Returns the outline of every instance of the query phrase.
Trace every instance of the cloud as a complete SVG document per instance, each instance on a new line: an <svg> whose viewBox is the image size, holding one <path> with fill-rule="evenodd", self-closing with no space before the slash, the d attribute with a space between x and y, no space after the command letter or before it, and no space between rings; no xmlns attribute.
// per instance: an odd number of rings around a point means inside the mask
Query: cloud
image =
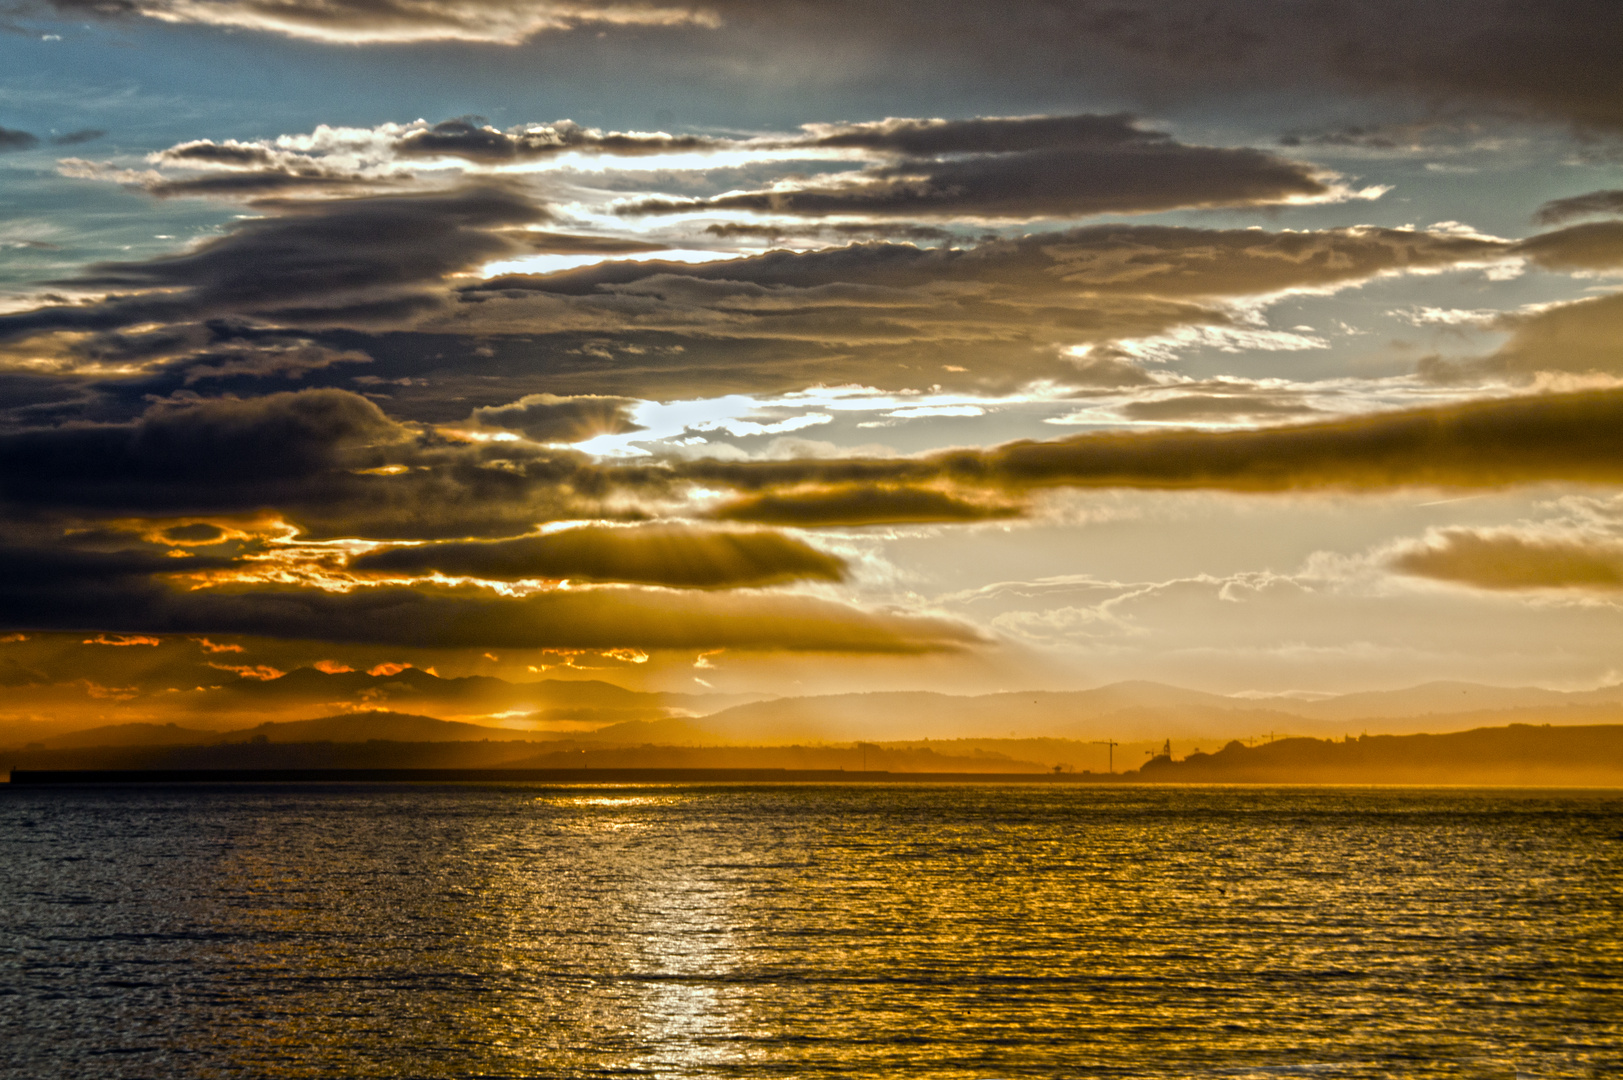
<svg viewBox="0 0 1623 1080"><path fill-rule="evenodd" d="M1205 229L1171 226L1100 225L1037 233L960 248L920 248L908 244L872 243L802 252L776 251L746 258L694 265L658 261L616 262L540 276L494 278L465 290L471 298L483 292L528 291L584 296L655 279L678 278L785 289L807 289L842 284L903 289L953 282L974 283L992 291L1004 285L1024 296L1038 291L1033 307L1059 298L1104 294L1155 296L1179 299L1246 296L1297 288L1314 288L1361 280L1380 274L1507 257L1511 245L1489 239L1415 230L1366 227L1298 232ZM692 296L725 300L729 295L713 291Z"/></svg>
<svg viewBox="0 0 1623 1080"><path fill-rule="evenodd" d="M1294 419L1321 412L1293 396L1246 394L1232 394L1185 394L1169 397L1131 401L1121 406L1120 412L1129 419L1162 422L1233 422L1243 420Z"/></svg>
<svg viewBox="0 0 1623 1080"><path fill-rule="evenodd" d="M1558 271L1602 271L1623 269L1623 220L1581 224L1531 237L1515 245L1515 251L1526 256L1545 268Z"/></svg>
<svg viewBox="0 0 1623 1080"><path fill-rule="evenodd" d="M1444 529L1394 555L1389 564L1401 573L1491 590L1562 589L1613 590L1623 588L1623 545L1611 538L1524 535L1511 531Z"/></svg>
<svg viewBox="0 0 1623 1080"><path fill-rule="evenodd" d="M1431 122L1420 123L1368 125L1343 125L1325 130L1288 133L1279 139L1279 145L1287 147L1310 146L1352 147L1378 150L1397 149L1420 149L1426 142L1425 136L1431 133L1439 126Z"/></svg>
<svg viewBox="0 0 1623 1080"><path fill-rule="evenodd" d="M33 148L40 143L38 137L28 132L0 127L0 152L28 150Z"/></svg>
<svg viewBox="0 0 1623 1080"><path fill-rule="evenodd" d="M182 179L165 179L155 176L142 178L137 185L157 198L201 197L260 200L270 196L294 194L307 198L319 194L334 196L388 186L388 182L368 178L318 172L304 173L281 169L268 169Z"/></svg>
<svg viewBox="0 0 1623 1080"><path fill-rule="evenodd" d="M1490 488L1541 482L1623 482L1623 391L1547 394L1253 430L1109 432L904 458L816 458L754 461L700 460L627 464L593 463L583 455L517 442L458 442L390 419L363 397L336 390L314 390L239 400L155 404L139 420L118 424L77 424L0 434L0 502L16 522L64 515L108 519L248 514L279 517L316 538L436 539L515 536L545 521L681 512L694 488L735 490L737 498L715 497L709 512L722 520L791 525L983 520L1014 515L1030 491L1047 487L1268 491L1417 487Z"/></svg>
<svg viewBox="0 0 1623 1080"><path fill-rule="evenodd" d="M1534 219L1543 224L1558 224L1577 217L1623 213L1623 190L1611 189L1597 191L1550 201L1542 205Z"/></svg>
<svg viewBox="0 0 1623 1080"><path fill-rule="evenodd" d="M560 590L512 598L474 588L361 588L342 593L309 588L173 588L152 576L157 570L177 571L176 560L9 550L0 561L0 625L31 630L94 630L119 634L246 634L274 638L438 648L731 649L913 654L964 648L981 640L968 626L947 619L869 611L806 596L626 588Z"/></svg>
<svg viewBox="0 0 1623 1080"><path fill-rule="evenodd" d="M140 16L168 23L197 24L265 32L328 43L346 45L454 41L516 44L539 34L592 26L634 27L641 26L715 25L715 16L704 8L646 2L598 3L563 0L48 0L48 5L69 18Z"/></svg>
<svg viewBox="0 0 1623 1080"><path fill-rule="evenodd" d="M831 237L858 238L879 238L915 242L936 242L958 239L953 233L940 227L899 223L865 222L843 222L802 225L745 222L722 222L706 225L704 234L724 239L752 238L775 242L781 239Z"/></svg>
<svg viewBox="0 0 1623 1080"><path fill-rule="evenodd" d="M823 148L851 148L904 156L857 172L698 199L647 198L615 209L625 215L733 211L819 217L834 214L920 217L1024 219L1149 212L1179 208L1254 205L1329 198L1334 192L1315 167L1254 150L1182 145L1163 133L1139 129L1129 116L984 118L956 121L902 119L873 124L815 128L812 136L789 144Z"/></svg>
<svg viewBox="0 0 1623 1080"><path fill-rule="evenodd" d="M1184 325L1233 326L1231 298L1346 286L1372 277L1509 257L1505 242L1444 233L1372 228L1294 232L1102 225L985 242L962 248L866 243L802 252L783 251L696 265L657 260L609 262L551 274L498 276L462 288L458 309L420 322L425 331L533 336L540 325L562 338L548 369L559 386L648 397L738 389L797 389L810 383L860 382L883 387L916 385L922 371L936 372L933 381L1014 387L1041 378L1072 385L1148 383L1145 373L1079 356L1075 347L1157 336ZM636 351L620 365L570 358L582 335L600 334ZM680 354L657 352L657 346L704 344Z"/></svg>
<svg viewBox="0 0 1623 1080"><path fill-rule="evenodd" d="M1082 0L1065 4L1020 0L1001 5L995 21L976 2L905 0L880 6L836 0L808 12L801 5L720 0L713 5L730 27L748 27L760 39L793 25L796 45L818 42L824 55L866 54L875 69L889 67L917 79L920 67L936 77L1047 89L1059 86L1151 102L1198 102L1257 93L1312 95L1353 91L1374 97L1529 114L1596 128L1623 128L1623 106L1615 92L1615 42L1623 31L1623 12L1607 0L1553 0L1536 8L1501 0L1475 5L1468 20L1448 0L1377 0L1356 4L1286 0Z"/></svg>
<svg viewBox="0 0 1623 1080"><path fill-rule="evenodd" d="M747 462L699 461L681 465L682 474L703 482L759 492L815 484L943 484L969 491L1020 493L1043 487L1118 488L1271 492L1320 489L1377 490L1407 487L1490 488L1554 481L1615 484L1623 481L1623 390L1529 396L1393 412L1289 426L1236 431L1097 432L1060 440L1015 442L987 450L955 450L909 459L849 459L838 461Z"/></svg>
<svg viewBox="0 0 1623 1080"><path fill-rule="evenodd" d="M570 234L527 229L521 239L535 251L544 253L573 254L623 255L663 251L669 251L669 243L631 238Z"/></svg>
<svg viewBox="0 0 1623 1080"><path fill-rule="evenodd" d="M692 135L675 136L662 132L606 132L564 120L548 124L526 124L503 131L491 126L478 117L462 117L415 130L399 138L392 147L401 158L456 157L485 165L534 160L567 152L629 156L715 150L732 145L732 140Z"/></svg>
<svg viewBox="0 0 1623 1080"><path fill-rule="evenodd" d="M106 130L96 129L82 129L52 137L50 141L54 146L70 146L79 145L99 139L107 134Z"/></svg>
<svg viewBox="0 0 1623 1080"><path fill-rule="evenodd" d="M318 390L295 394L276 394L245 401L226 399L152 406L140 420L127 424L72 424L0 435L0 498L14 505L70 508L83 511L152 513L251 509L306 497L323 478L343 477L370 461L369 448L405 442L411 435L364 398L337 391Z"/></svg>
<svg viewBox="0 0 1623 1080"><path fill-rule="evenodd" d="M547 520L610 516L602 501L611 492L602 471L581 455L516 443L464 443L391 420L370 400L341 390L322 389L266 395L248 400L220 399L158 403L133 422L100 424L76 423L0 434L0 503L14 513L106 517L273 513L316 537L366 536L403 539L515 535ZM629 469L618 476L645 499L656 498L672 479L658 470Z"/></svg>
<svg viewBox="0 0 1623 1080"><path fill-rule="evenodd" d="M567 579L574 581L622 582L683 588L728 588L757 587L801 580L841 581L845 575L843 562L800 541L772 532L715 531L678 526L646 526L631 528L584 526L535 536L489 542L436 544L388 549L351 558L349 568L362 573L466 576L492 580Z"/></svg>
<svg viewBox="0 0 1623 1080"><path fill-rule="evenodd" d="M396 321L407 313L438 303L438 289L445 276L524 249L502 230L547 219L548 211L514 188L489 183L443 193L267 204L273 215L241 222L229 233L186 252L147 261L97 264L59 286L112 293L100 302L47 307L0 317L0 341L49 330L101 330L154 321L173 322L228 315L248 315L285 322Z"/></svg>
<svg viewBox="0 0 1623 1080"><path fill-rule="evenodd" d="M632 57L648 65L674 62L691 79L689 63L709 64L741 93L783 87L786 71L845 84L886 75L909 83L1040 89L1041 96L1208 104L1216 97L1345 93L1528 114L1595 128L1623 128L1613 44L1623 33L1623 15L1611 0L1553 0L1535 7L1501 0L1475 5L1468 20L1448 0L1374 0L1358 4L1277 0L1009 0L990 21L982 4L968 0L894 0L883 5L837 0L810 5L789 0L711 0L701 5L651 2L612 4L534 0L34 0L65 18L129 17L247 29L345 45L461 40L516 45L540 35L587 27L623 37ZM739 55L755 56L759 81L743 81ZM817 68L806 72L805 55L819 57Z"/></svg>
<svg viewBox="0 0 1623 1080"><path fill-rule="evenodd" d="M357 351L338 351L303 341L260 340L253 342L221 343L185 358L184 384L189 386L203 381L245 377L258 378L278 377L297 381L306 374L340 364L366 364L371 362L371 357Z"/></svg>
<svg viewBox="0 0 1623 1080"><path fill-rule="evenodd" d="M1170 135L1138 128L1136 118L1126 113L1110 114L1048 115L954 119L887 118L881 121L850 124L804 124L804 136L786 141L780 145L867 150L906 159L965 154L1004 154L1056 149L1085 149L1136 144L1170 144Z"/></svg>
<svg viewBox="0 0 1623 1080"><path fill-rule="evenodd" d="M725 503L711 515L720 520L800 527L927 523L960 523L1021 516L1023 507L1006 502L967 499L927 488L892 485L849 485L753 496Z"/></svg>
<svg viewBox="0 0 1623 1080"><path fill-rule="evenodd" d="M1526 375L1538 372L1593 372L1623 374L1623 350L1619 344L1623 329L1623 294L1612 294L1551 306L1535 312L1502 316L1497 325L1511 331L1511 337L1492 357L1465 366L1467 370Z"/></svg>
<svg viewBox="0 0 1623 1080"><path fill-rule="evenodd" d="M620 434L644 430L630 415L639 401L629 398L593 395L565 397L548 394L526 395L511 405L483 407L473 410L472 419L482 427L502 429L521 433L533 441L545 443L574 443L605 434Z"/></svg>

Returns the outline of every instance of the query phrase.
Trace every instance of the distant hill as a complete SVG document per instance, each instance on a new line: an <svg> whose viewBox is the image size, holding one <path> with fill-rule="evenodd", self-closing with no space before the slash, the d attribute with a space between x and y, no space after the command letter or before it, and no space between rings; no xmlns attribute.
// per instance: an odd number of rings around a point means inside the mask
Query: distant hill
<svg viewBox="0 0 1623 1080"><path fill-rule="evenodd" d="M433 717L379 710L373 710L298 721L268 722L252 728L220 731L141 723L104 726L39 740L42 749L65 749L95 747L212 745L258 741L278 744L323 742L352 743L379 741L418 743L498 741L502 742L580 740L596 744L714 745L720 741L715 735L684 720L672 718L618 722L589 732L567 735L442 720Z"/></svg>
<svg viewBox="0 0 1623 1080"><path fill-rule="evenodd" d="M299 721L265 723L252 728L225 732L141 723L105 726L40 740L40 745L48 750L100 746L140 746L201 745L258 740L277 743L330 741L335 742L365 742L371 740L434 742L530 739L534 733L378 710Z"/></svg>
<svg viewBox="0 0 1623 1080"><path fill-rule="evenodd" d="M411 666L373 674L361 671L325 671L303 666L270 679L211 669L195 688L185 679L132 686L117 698L97 698L91 706L62 707L59 700L20 706L13 718L0 717L0 746L19 746L94 727L122 726L117 721L163 727L167 721L194 730L237 730L268 722L300 721L322 713L379 710L479 723L502 728L496 717L534 727L600 727L619 723L701 715L764 697L759 694L697 694L635 691L602 680L547 678L522 683L488 676L444 677Z"/></svg>
<svg viewBox="0 0 1623 1080"><path fill-rule="evenodd" d="M1215 753L1190 754L1179 761L1162 755L1143 765L1134 778L1152 782L1535 785L1623 786L1623 725L1555 726L1514 725L1438 734L1380 735L1341 740L1294 738L1249 747L1235 740Z"/></svg>
<svg viewBox="0 0 1623 1080"><path fill-rule="evenodd" d="M10 751L0 759L0 770L125 769L494 768L558 769L699 768L842 770L854 774L882 772L904 779L909 773L1043 773L1092 749L1089 744L1059 740L967 740L953 743L744 746L680 746L566 739L546 741L261 741L252 737L197 745L96 746ZM1623 787L1623 724L1564 726L1514 725L1438 734L1384 735L1337 739L1288 738L1249 746L1234 740L1220 750L1157 756L1139 768L1108 776L1101 770L1066 769L1072 780L1121 783L1502 785ZM1035 760L999 749L1036 749Z"/></svg>
<svg viewBox="0 0 1623 1080"><path fill-rule="evenodd" d="M1336 720L1401 718L1518 709L1560 709L1572 706L1623 705L1623 685L1614 685L1591 691L1565 692L1533 687L1497 687L1458 682L1433 682L1399 690L1353 693L1305 702L1266 701L1268 707L1310 718Z"/></svg>
<svg viewBox="0 0 1623 1080"><path fill-rule="evenodd" d="M444 679L413 667L381 675L302 668L272 680L237 679L216 692L169 696L189 702L175 723L118 723L82 730L47 721L0 723L0 748L188 745L261 736L270 742L387 740L421 742L587 739L598 743L700 746L867 742L912 743L974 740L990 751L990 740L1062 740L1068 745L997 750L1036 760L1100 770L1108 759L1095 740L1120 743L1117 768L1137 767L1149 749L1171 739L1181 752L1226 741L1446 731L1511 724L1587 725L1623 722L1623 684L1580 693L1440 681L1404 689L1318 698L1229 696L1145 681L1120 682L1082 691L1035 691L966 696L919 691L864 693L761 699L745 695L690 695L635 692L600 680L543 680L520 684L487 677ZM306 701L332 710L332 701L372 702L372 707L307 719ZM224 713L205 710L190 699L216 698L219 693L243 698Z"/></svg>
<svg viewBox="0 0 1623 1080"><path fill-rule="evenodd" d="M1394 734L1470 725L1463 718L1486 722L1590 723L1623 716L1623 686L1573 693L1527 688L1500 688L1454 683L1434 683L1406 690L1346 695L1318 700L1231 697L1148 682L1122 682L1084 691L1005 693L963 697L929 692L889 692L772 699L736 706L702 717L703 726L728 740L744 742L1016 738L1115 739L1123 741L1206 740L1278 735L1338 735L1372 730Z"/></svg>
<svg viewBox="0 0 1623 1080"><path fill-rule="evenodd" d="M87 729L36 741L35 745L50 749L101 747L196 745L218 741L222 735L218 732L178 726L174 724L128 723Z"/></svg>

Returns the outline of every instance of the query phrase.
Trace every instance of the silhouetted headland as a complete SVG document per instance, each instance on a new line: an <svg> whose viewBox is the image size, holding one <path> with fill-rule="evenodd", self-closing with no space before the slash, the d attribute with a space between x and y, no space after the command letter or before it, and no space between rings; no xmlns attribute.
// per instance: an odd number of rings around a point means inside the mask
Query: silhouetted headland
<svg viewBox="0 0 1623 1080"><path fill-rule="evenodd" d="M1577 785L1613 786L1623 784L1623 725L1560 726L1517 724L1442 734L1366 735L1336 739L1289 738L1250 746L1234 740L1215 753L1192 753L1177 761L1166 755L1156 756L1138 771L1136 780L1164 783L1247 783Z"/></svg>

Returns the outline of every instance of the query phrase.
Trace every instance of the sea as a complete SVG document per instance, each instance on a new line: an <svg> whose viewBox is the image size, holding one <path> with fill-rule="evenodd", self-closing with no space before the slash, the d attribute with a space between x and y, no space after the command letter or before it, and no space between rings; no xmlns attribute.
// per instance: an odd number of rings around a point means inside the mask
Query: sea
<svg viewBox="0 0 1623 1080"><path fill-rule="evenodd" d="M248 1077L936 1077L1490 1078L1623 1077L1623 791L1178 786L898 784L827 785L152 785L0 788L0 1076L25 1078Z"/></svg>

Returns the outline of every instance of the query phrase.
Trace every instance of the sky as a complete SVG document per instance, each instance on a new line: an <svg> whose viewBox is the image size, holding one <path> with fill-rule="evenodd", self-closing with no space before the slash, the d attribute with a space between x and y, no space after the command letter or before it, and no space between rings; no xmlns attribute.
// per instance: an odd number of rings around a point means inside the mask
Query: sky
<svg viewBox="0 0 1623 1080"><path fill-rule="evenodd" d="M192 696L305 669L585 679L674 693L797 694L907 688L973 693L1153 680L1230 694L1339 693L1450 679L1577 690L1623 681L1623 64L1623 8L1604 2L1237 0L616 3L468 0L0 0L0 682L15 716L133 703L158 718Z"/></svg>

